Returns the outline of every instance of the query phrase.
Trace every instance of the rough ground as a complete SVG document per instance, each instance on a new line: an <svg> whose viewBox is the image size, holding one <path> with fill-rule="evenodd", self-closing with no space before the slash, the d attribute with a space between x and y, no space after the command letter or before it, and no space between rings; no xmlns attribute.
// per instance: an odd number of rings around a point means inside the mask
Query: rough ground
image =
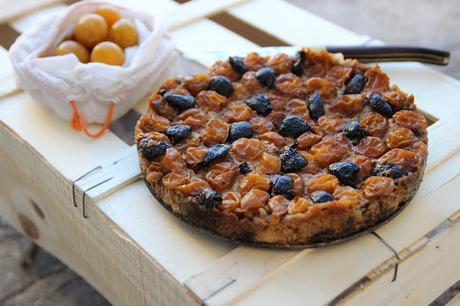
<svg viewBox="0 0 460 306"><path fill-rule="evenodd" d="M358 33L366 34L380 39L388 43L413 44L428 45L446 49L451 51L452 59L449 67L441 68L436 68L460 80L460 7L457 0L430 1L426 0L387 1L381 0L374 1L364 0L311 0L307 1L295 0L289 1L344 27ZM0 220L0 305L11 306L33 305L38 306L64 306L81 305L104 306L110 304L81 278L45 251L38 249L33 261L25 269L20 266L21 260L31 252L32 243L26 238ZM459 293L459 283L452 292Z"/></svg>

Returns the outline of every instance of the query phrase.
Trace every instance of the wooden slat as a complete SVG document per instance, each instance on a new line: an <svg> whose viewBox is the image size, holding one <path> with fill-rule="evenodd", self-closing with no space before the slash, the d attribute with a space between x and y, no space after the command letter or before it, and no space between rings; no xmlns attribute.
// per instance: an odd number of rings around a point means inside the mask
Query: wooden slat
<svg viewBox="0 0 460 306"><path fill-rule="evenodd" d="M222 51L235 48L237 46L246 49L255 48L255 44L227 30L223 27L208 20L204 20L191 24L185 28L181 28L173 32L172 35L176 43L177 49L184 51ZM197 36L196 33L202 33Z"/></svg>
<svg viewBox="0 0 460 306"><path fill-rule="evenodd" d="M443 162L460 151L460 140L458 137L460 133L460 127L451 123L460 121L460 106L456 108L451 108L452 112L448 115L440 114L442 118L428 128L429 135L435 135L436 137L431 138L428 145L429 147L429 155L428 157L427 172L443 163Z"/></svg>
<svg viewBox="0 0 460 306"><path fill-rule="evenodd" d="M152 14L165 17L166 16L176 9L177 9L178 5L174 1L166 0L157 0L153 1L139 0L107 0L107 2L126 7L136 11Z"/></svg>
<svg viewBox="0 0 460 306"><path fill-rule="evenodd" d="M460 262L458 258L460 247L458 240L460 233L460 222L456 222L443 232L430 241L423 251L400 264L399 269L398 278L396 282L391 282L392 274L391 272L374 282L367 285L360 290L356 290L353 295L342 301L347 305L363 305L370 301L375 305L427 305L435 299L446 289L452 284L460 279Z"/></svg>
<svg viewBox="0 0 460 306"><path fill-rule="evenodd" d="M0 33L2 34L0 37L0 46L6 49L9 49L10 47L15 41L19 35L19 33L8 24L3 24L1 25L0 26Z"/></svg>
<svg viewBox="0 0 460 306"><path fill-rule="evenodd" d="M95 202L99 201L99 200L139 179L141 173L138 160L137 151L135 146L131 146L120 154L113 156L106 160L105 164L95 171L76 182L76 188L81 193L88 189L87 196ZM97 186L97 189L92 187Z"/></svg>
<svg viewBox="0 0 460 306"><path fill-rule="evenodd" d="M288 265L312 250L297 251L262 249L240 246L216 261L202 272L194 275L185 282L185 286L191 290L195 295L207 305L219 305L228 304L259 286L277 272L282 270Z"/></svg>
<svg viewBox="0 0 460 306"><path fill-rule="evenodd" d="M182 282L202 270L207 266L233 249L235 244L214 238L185 223L162 207L151 194L142 181L138 181L108 196L97 203L98 210L102 211L108 219L122 229L123 233L135 241L148 255L160 263L162 267L177 279ZM93 214L97 214L94 203L89 203L88 207L89 221Z"/></svg>
<svg viewBox="0 0 460 306"><path fill-rule="evenodd" d="M167 30L173 31L179 28L200 20L209 16L216 14L229 8L237 6L242 3L248 0L223 0L219 1L209 0L194 0L183 4L177 7L177 9L169 14L167 19L165 19Z"/></svg>
<svg viewBox="0 0 460 306"><path fill-rule="evenodd" d="M111 156L128 148L128 146L115 135L109 131L101 138L96 141L90 139L81 133L78 133L71 128L69 122L63 120L59 118L50 110L39 105L27 94L23 92L6 97L0 100L0 122L2 122L21 137L22 141L28 143L36 150L39 155L45 156L47 161L61 173L69 179L74 179L78 177L86 171L100 165L104 165L107 161L107 156Z"/></svg>
<svg viewBox="0 0 460 306"><path fill-rule="evenodd" d="M242 37L243 37L260 46L285 46L290 45L280 38L274 36L260 29L255 27L248 23L238 18L227 12L223 12L209 17L209 19L221 25Z"/></svg>
<svg viewBox="0 0 460 306"><path fill-rule="evenodd" d="M13 93L18 90L17 86L13 77L13 72L11 64L9 60L8 53L4 48L0 46L0 67L3 67L0 71L0 97L8 95Z"/></svg>
<svg viewBox="0 0 460 306"><path fill-rule="evenodd" d="M14 1L13 5L10 0L1 0L0 3L1 10L0 11L0 23L4 23L10 20L19 16L26 15L26 14L37 10L51 4L61 2L60 0L36 0L18 1Z"/></svg>
<svg viewBox="0 0 460 306"><path fill-rule="evenodd" d="M47 19L53 16L64 12L67 7L67 5L63 3L58 3L43 8L43 9L36 11L24 16L14 19L10 21L10 25L16 30L21 33L35 26L39 22Z"/></svg>
<svg viewBox="0 0 460 306"><path fill-rule="evenodd" d="M285 1L279 0L254 0L229 10L230 14L256 27L257 28L283 40L292 45L322 46L335 44L340 45L347 45L362 44L369 40L369 36L358 35L299 8Z"/></svg>
<svg viewBox="0 0 460 306"><path fill-rule="evenodd" d="M268 282L259 287L235 304L237 305L306 305L322 305L334 297L339 292L368 272L391 255L391 251L387 248L373 236L369 235L346 243L325 248L315 249L307 253L300 259L295 261L280 273L276 275Z"/></svg>

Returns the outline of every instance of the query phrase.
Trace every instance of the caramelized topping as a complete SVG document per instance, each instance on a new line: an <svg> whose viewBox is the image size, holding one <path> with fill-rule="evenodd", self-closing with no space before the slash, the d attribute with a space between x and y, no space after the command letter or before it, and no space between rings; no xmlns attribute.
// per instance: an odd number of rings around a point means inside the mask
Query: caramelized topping
<svg viewBox="0 0 460 306"><path fill-rule="evenodd" d="M403 194L414 181L422 167L427 154L426 121L424 116L415 110L414 98L400 91L396 86L390 87L388 78L378 66L371 68L352 61L340 63L328 53L304 50L293 57L282 53L268 58L251 52L245 58L236 56L214 63L206 73L166 81L149 100L149 113L141 118L136 129L139 153L145 158L146 180L163 185L166 189L199 199L206 209L217 209L225 214L231 214L239 219L248 218L263 225L280 223L283 218L313 218L331 212L339 214L354 213L359 219L368 208L371 214L376 208L368 204L376 200L381 203L407 197Z"/></svg>
<svg viewBox="0 0 460 306"><path fill-rule="evenodd" d="M264 147L263 143L259 139L254 139L240 138L232 144L231 152L239 159L237 160L246 161L250 161L259 159L262 155Z"/></svg>
<svg viewBox="0 0 460 306"><path fill-rule="evenodd" d="M230 162L223 162L214 165L206 175L206 180L211 186L214 190L219 191L223 191L227 189L233 185L233 182L238 173L236 167Z"/></svg>
<svg viewBox="0 0 460 306"><path fill-rule="evenodd" d="M209 121L208 122L203 132L203 141L206 145L210 146L214 144L223 143L224 143L227 138L229 133L230 125L227 123L219 119L213 119Z"/></svg>
<svg viewBox="0 0 460 306"><path fill-rule="evenodd" d="M241 181L239 189L240 194L246 194L249 190L253 189L257 189L261 190L266 191L268 192L270 188L270 180L264 175L259 174L255 173L250 173L244 177Z"/></svg>
<svg viewBox="0 0 460 306"><path fill-rule="evenodd" d="M166 153L162 159L160 163L161 169L163 173L168 173L172 172L177 173L183 173L184 170L185 172L186 166L185 162L183 159L179 151L173 148L167 148Z"/></svg>
<svg viewBox="0 0 460 306"><path fill-rule="evenodd" d="M241 211L246 212L255 212L260 208L264 207L267 203L270 197L268 193L264 191L257 189L252 189L251 191L244 195L240 202L241 204Z"/></svg>

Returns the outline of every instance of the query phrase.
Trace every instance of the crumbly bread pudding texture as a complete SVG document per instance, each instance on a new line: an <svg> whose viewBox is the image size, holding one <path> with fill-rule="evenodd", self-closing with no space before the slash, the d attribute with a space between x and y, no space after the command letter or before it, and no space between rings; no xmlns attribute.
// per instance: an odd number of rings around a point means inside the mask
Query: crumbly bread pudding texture
<svg viewBox="0 0 460 306"><path fill-rule="evenodd" d="M290 246L330 242L361 232L388 218L414 195L421 181L427 158L427 123L423 115L416 110L413 96L402 92L396 85L390 85L389 77L376 66L371 67L354 60L344 60L341 55L304 48L294 56L279 54L269 57L251 53L244 57L231 57L227 60L214 63L206 73L168 80L149 99L147 113L140 118L135 129L135 136L141 167L146 183L157 200L174 213L194 225L224 237L261 243Z"/></svg>

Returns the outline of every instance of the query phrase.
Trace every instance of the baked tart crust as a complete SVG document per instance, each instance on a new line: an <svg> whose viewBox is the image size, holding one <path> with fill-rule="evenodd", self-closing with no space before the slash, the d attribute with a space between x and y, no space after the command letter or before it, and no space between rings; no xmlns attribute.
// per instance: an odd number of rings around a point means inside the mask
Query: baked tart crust
<svg viewBox="0 0 460 306"><path fill-rule="evenodd" d="M269 57L251 53L244 57L234 57L214 63L206 73L166 81L149 99L147 113L140 118L135 128L135 136L141 168L146 184L160 203L189 223L223 237L277 246L316 246L340 241L375 228L401 210L414 195L421 181L427 158L427 123L423 115L417 111L413 96L402 92L396 85L390 85L388 76L377 66L368 66L353 60L344 60L341 55L310 49L303 49L294 56L279 54Z"/></svg>

